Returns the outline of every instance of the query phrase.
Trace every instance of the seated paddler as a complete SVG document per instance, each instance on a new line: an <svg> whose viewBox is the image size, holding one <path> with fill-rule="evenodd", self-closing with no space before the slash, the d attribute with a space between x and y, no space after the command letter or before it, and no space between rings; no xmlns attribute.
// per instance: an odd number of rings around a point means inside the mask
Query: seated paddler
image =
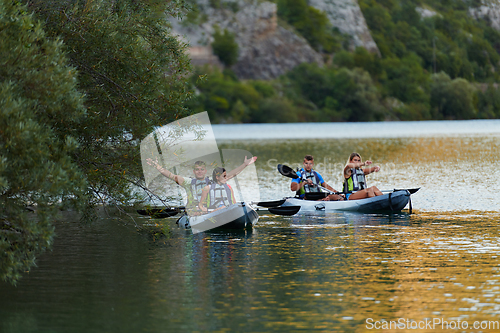
<svg viewBox="0 0 500 333"><path fill-rule="evenodd" d="M375 186L368 187L366 181L366 175L380 170L380 166L372 165L372 161L368 160L363 162L360 154L353 152L349 157L345 166L343 174L344 178L344 183L343 190L349 200L355 200L374 197L382 195L384 194Z"/></svg>
<svg viewBox="0 0 500 333"><path fill-rule="evenodd" d="M308 197L321 197L314 200L331 201L344 200L343 196L336 194L328 194L320 195L324 191L319 186L323 187L332 192L338 192L326 183L320 173L314 170L313 171L314 163L314 159L312 155L305 155L303 162L303 168L297 172L298 178L292 180L291 186L291 190L296 192L297 197L308 199ZM314 193L317 195L309 195L309 193Z"/></svg>
<svg viewBox="0 0 500 333"><path fill-rule="evenodd" d="M234 196L234 192L230 185L227 184L227 174L225 169L221 167L218 167L213 170L213 176L211 184L203 188L199 204L199 209L204 213L212 212L227 207L236 202Z"/></svg>

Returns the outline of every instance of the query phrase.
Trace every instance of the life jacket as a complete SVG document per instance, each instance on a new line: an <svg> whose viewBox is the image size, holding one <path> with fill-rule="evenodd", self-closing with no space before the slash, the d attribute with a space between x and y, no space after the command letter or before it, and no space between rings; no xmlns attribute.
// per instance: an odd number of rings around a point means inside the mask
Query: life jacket
<svg viewBox="0 0 500 333"><path fill-rule="evenodd" d="M301 175L301 179L304 180L311 179L314 185L321 185L320 183L320 179L316 171L312 170L310 171L312 172L307 172L302 168L300 171ZM302 195L306 193L315 192L320 192L320 187L316 186L305 185L297 191L297 194L301 196Z"/></svg>
<svg viewBox="0 0 500 333"><path fill-rule="evenodd" d="M192 179L190 186L191 193L188 193L188 203L193 203L191 204L197 206L201 199L202 192L203 188L212 183L213 182L207 176L206 178L202 180L196 179Z"/></svg>
<svg viewBox="0 0 500 333"><path fill-rule="evenodd" d="M344 193L349 193L355 191L361 190L367 188L366 184L366 180L364 172L362 169L358 169L352 168L351 171L351 175L348 179L344 179L343 190Z"/></svg>
<svg viewBox="0 0 500 333"><path fill-rule="evenodd" d="M215 209L221 206L229 206L235 202L232 191L231 187L227 184L223 184L211 183L210 187L208 199L209 204L208 205L208 209Z"/></svg>

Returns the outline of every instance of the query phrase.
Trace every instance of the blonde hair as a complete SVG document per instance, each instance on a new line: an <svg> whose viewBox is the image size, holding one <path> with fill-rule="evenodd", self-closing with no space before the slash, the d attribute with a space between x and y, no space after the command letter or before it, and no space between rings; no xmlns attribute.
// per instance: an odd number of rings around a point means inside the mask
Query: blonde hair
<svg viewBox="0 0 500 333"><path fill-rule="evenodd" d="M351 153L347 161L346 165L350 163L355 156L356 158L356 156L360 158L361 159L362 159L359 153L355 152L354 152L352 153Z"/></svg>

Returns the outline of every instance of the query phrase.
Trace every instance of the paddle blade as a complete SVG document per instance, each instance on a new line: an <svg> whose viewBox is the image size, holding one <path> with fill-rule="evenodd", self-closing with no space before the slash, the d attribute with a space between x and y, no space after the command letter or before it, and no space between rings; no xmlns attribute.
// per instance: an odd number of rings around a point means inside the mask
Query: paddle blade
<svg viewBox="0 0 500 333"><path fill-rule="evenodd" d="M268 208L271 207L276 207L282 205L286 200L287 199L283 199L281 200L271 201L261 202L257 202L256 205L259 206Z"/></svg>
<svg viewBox="0 0 500 333"><path fill-rule="evenodd" d="M141 209L137 210L138 213L142 215L150 216L153 218L162 218L171 217L176 215L179 213L179 209L165 208L151 208L149 209Z"/></svg>
<svg viewBox="0 0 500 333"><path fill-rule="evenodd" d="M416 193L420 188L411 188L413 189L408 189L409 193L412 194Z"/></svg>
<svg viewBox="0 0 500 333"><path fill-rule="evenodd" d="M419 186L419 188L403 189L394 189L394 192L399 191L406 191L406 190L411 194L413 194L417 192L420 188ZM383 190L382 192L384 192Z"/></svg>
<svg viewBox="0 0 500 333"><path fill-rule="evenodd" d="M280 164L278 164L277 167L278 171L284 176L294 179L295 179L299 178L295 171L291 168L288 166Z"/></svg>
<svg viewBox="0 0 500 333"><path fill-rule="evenodd" d="M290 216L295 214L300 210L301 206L286 206L284 207L276 207L270 208L267 210L273 214L278 215Z"/></svg>
<svg viewBox="0 0 500 333"><path fill-rule="evenodd" d="M305 193L305 200L309 200L316 201L322 199L323 199L328 196L328 193L322 192L308 192L310 193Z"/></svg>

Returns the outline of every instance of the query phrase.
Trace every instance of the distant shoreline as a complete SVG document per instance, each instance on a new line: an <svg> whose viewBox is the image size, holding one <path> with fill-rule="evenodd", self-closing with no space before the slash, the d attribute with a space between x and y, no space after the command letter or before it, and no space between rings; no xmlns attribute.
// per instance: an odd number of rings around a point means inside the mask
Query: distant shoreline
<svg viewBox="0 0 500 333"><path fill-rule="evenodd" d="M251 140L280 139L313 139L358 138L386 138L409 137L439 136L470 135L476 134L481 135L500 134L500 119L488 120L474 120L410 121L364 122L335 122L313 123L270 123L248 124L216 124L212 126L216 140Z"/></svg>

